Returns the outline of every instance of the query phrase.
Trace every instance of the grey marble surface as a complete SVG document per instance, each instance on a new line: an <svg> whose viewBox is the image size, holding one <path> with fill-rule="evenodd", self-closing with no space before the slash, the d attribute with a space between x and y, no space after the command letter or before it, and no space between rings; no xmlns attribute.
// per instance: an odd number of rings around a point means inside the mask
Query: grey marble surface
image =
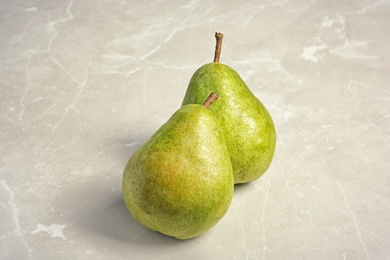
<svg viewBox="0 0 390 260"><path fill-rule="evenodd" d="M327 1L314 0L240 1L102 1L4 0L0 4L0 259L390 259L390 76L390 0ZM233 202L225 217L210 231L192 240L180 241L149 231L136 223L126 209L121 194L122 172L128 158L147 138L179 108L190 78L198 67L213 60L215 30L225 34L221 62L231 66L240 74L258 98L266 105L274 119L278 135L278 141L274 162L263 177L249 184L236 187Z"/></svg>

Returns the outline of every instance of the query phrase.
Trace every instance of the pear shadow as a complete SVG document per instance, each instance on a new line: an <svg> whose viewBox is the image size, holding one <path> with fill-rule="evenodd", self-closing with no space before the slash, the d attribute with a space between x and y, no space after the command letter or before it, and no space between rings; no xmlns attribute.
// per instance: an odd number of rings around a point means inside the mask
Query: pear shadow
<svg viewBox="0 0 390 260"><path fill-rule="evenodd" d="M126 207L121 194L119 194L109 203L99 211L93 213L93 215L102 214L101 222L101 226L93 231L101 235L110 237L110 238L128 243L147 245L170 245L179 242L179 240L175 238L167 236L155 231L153 231L144 227L135 220Z"/></svg>
<svg viewBox="0 0 390 260"><path fill-rule="evenodd" d="M246 189L249 189L250 186L252 186L252 182L249 182L245 183L238 183L234 185L234 190L235 194L237 192L241 192Z"/></svg>
<svg viewBox="0 0 390 260"><path fill-rule="evenodd" d="M68 202L62 201L56 201L66 208L71 210L65 215L74 227L78 227L78 232L84 233L86 237L93 237L94 239L103 240L108 238L126 244L133 244L144 247L152 246L154 247L159 246L164 247L185 242L185 240L180 240L149 229L141 225L132 217L125 204L121 193L117 191L113 192L111 190L112 185L104 181L98 181L87 187L81 183L70 191L75 198L82 198L78 203L77 207L69 204L69 200L70 194L64 194L64 198Z"/></svg>
<svg viewBox="0 0 390 260"><path fill-rule="evenodd" d="M107 216L109 220L105 225L95 231L102 235L111 237L113 239L122 241L128 243L147 245L153 245L170 246L174 244L180 244L190 240L182 240L168 236L156 231L151 230L143 226L136 221L128 210L123 199L122 194L116 194L115 198L109 203L99 213L107 212L105 209L110 209L108 214L101 220L103 224Z"/></svg>

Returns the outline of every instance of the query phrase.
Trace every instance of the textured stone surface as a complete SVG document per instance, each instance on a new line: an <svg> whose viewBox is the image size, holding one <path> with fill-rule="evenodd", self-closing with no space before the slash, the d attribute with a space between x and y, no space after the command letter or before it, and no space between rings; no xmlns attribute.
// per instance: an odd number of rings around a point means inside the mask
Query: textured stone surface
<svg viewBox="0 0 390 260"><path fill-rule="evenodd" d="M14 0L0 2L0 248L2 259L384 259L390 258L390 126L389 122L390 112L390 4L389 0L309 1L190 1L83 1ZM207 233L195 239L183 242L149 231L135 222L127 211L121 196L121 180L124 167L131 154L179 108L190 78L198 67L213 60L215 30L225 34L221 62L234 68L268 109L274 120L278 135L278 140L274 161L263 177L247 185L237 186L231 207L223 219Z"/></svg>

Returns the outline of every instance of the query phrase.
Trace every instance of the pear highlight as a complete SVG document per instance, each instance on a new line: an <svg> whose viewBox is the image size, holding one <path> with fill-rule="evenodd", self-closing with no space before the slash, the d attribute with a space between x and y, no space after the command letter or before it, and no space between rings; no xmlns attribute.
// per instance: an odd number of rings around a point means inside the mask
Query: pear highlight
<svg viewBox="0 0 390 260"><path fill-rule="evenodd" d="M219 62L220 58L223 34L215 33L216 45L214 61L202 66L195 72L190 81L184 98L182 104L184 106L190 104L201 104L210 92L217 92L219 96L218 102L210 108L213 113L220 123L223 130L227 146L233 166L234 183L246 183L257 179L265 173L272 161L276 144L276 130L272 119L266 108L247 86L238 73L230 67Z"/></svg>
<svg viewBox="0 0 390 260"><path fill-rule="evenodd" d="M148 228L179 239L187 239L195 237L207 231L223 217L229 208L232 199L234 187L234 181L231 163L223 132L220 124L208 107L212 107L219 102L211 105L217 97L215 93L210 95L208 99L200 104L192 104L184 105L141 146L130 158L123 173L122 185L123 197L128 210L138 222Z"/></svg>

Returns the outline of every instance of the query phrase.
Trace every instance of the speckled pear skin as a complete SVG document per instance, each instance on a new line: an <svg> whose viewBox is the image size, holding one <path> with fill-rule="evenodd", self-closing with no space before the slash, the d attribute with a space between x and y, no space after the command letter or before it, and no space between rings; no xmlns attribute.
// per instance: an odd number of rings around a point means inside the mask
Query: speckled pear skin
<svg viewBox="0 0 390 260"><path fill-rule="evenodd" d="M125 204L135 219L144 226L167 235L182 239L187 239L195 237L210 229L225 215L231 203L234 187L234 181L231 162L220 124L212 113L202 105L191 104L182 107L152 136L135 152L126 165L123 176L122 189Z"/></svg>
<svg viewBox="0 0 390 260"><path fill-rule="evenodd" d="M191 104L201 104L209 92L217 92L219 96L218 101L210 109L214 114L220 123L222 127L232 163L235 183L246 183L257 179L264 174L270 165L273 157L276 144L276 133L273 121L268 111L254 94L250 90L238 74L233 69L226 65L216 62L206 64L199 68L192 77L186 92L182 105Z"/></svg>

